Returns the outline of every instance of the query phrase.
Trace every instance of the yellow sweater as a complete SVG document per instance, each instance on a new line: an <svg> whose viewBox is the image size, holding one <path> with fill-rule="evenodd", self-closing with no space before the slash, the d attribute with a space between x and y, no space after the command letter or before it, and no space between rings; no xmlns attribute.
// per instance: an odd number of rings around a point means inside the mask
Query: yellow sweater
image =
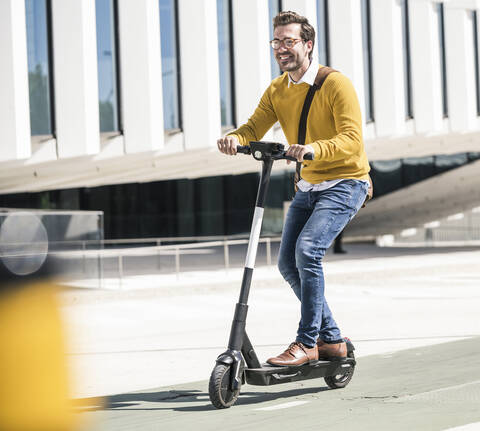
<svg viewBox="0 0 480 431"><path fill-rule="evenodd" d="M326 180L341 179L367 179L370 168L363 145L361 113L356 93L350 80L338 71L329 75L320 90L315 95L308 115L305 144L311 145L315 150L314 160L303 162L302 178L311 183L316 184ZM288 73L284 74L273 80L264 93L254 113L246 123L230 134L236 136L242 145L247 145L251 141L259 141L275 122L279 122L290 145L297 143L299 121L304 101L309 87L307 83L292 85L288 89Z"/></svg>

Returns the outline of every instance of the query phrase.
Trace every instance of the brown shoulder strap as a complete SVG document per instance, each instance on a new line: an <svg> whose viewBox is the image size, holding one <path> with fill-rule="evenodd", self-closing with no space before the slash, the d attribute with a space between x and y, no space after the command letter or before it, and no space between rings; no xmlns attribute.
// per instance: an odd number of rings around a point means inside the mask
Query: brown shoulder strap
<svg viewBox="0 0 480 431"><path fill-rule="evenodd" d="M317 92L321 88L324 82L330 73L334 72L338 72L338 71L334 69L327 66L323 66L325 67L320 68L318 72L314 82L317 87Z"/></svg>
<svg viewBox="0 0 480 431"><path fill-rule="evenodd" d="M329 74L338 71L326 66L319 69L315 78L314 83L309 89L306 96L302 110L299 123L297 144L304 145L305 143L306 131L306 127L308 116L309 110L314 96L316 92L320 90ZM295 191L297 190L296 184L300 179L301 163L297 161L296 166L296 170L294 179Z"/></svg>

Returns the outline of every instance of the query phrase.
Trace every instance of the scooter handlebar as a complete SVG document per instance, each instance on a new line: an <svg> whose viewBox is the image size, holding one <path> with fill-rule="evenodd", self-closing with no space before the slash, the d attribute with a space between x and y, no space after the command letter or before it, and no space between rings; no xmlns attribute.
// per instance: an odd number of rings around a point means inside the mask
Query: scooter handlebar
<svg viewBox="0 0 480 431"><path fill-rule="evenodd" d="M250 155L251 153L251 148L248 146L243 146L239 145L236 149L238 154L239 153ZM286 156L286 151L283 151L282 153L275 157L275 159L284 159L294 161L296 162L298 160L295 158L290 156ZM314 153L306 153L303 158L305 160L313 160Z"/></svg>
<svg viewBox="0 0 480 431"><path fill-rule="evenodd" d="M250 153L251 155L251 150L249 146L243 146L239 145L236 147L237 153L241 153L249 155Z"/></svg>

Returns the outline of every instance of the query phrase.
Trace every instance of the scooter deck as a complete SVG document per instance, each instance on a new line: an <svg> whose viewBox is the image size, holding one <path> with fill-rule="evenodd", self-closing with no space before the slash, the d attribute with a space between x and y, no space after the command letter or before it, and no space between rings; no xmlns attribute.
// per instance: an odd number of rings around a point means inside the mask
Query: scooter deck
<svg viewBox="0 0 480 431"><path fill-rule="evenodd" d="M266 363L260 368L245 368L245 374L246 382L253 385L266 386L315 378L319 378L336 375L345 374L348 369L355 366L355 361L352 357L340 360L332 361L318 361L300 366L279 367L270 365Z"/></svg>

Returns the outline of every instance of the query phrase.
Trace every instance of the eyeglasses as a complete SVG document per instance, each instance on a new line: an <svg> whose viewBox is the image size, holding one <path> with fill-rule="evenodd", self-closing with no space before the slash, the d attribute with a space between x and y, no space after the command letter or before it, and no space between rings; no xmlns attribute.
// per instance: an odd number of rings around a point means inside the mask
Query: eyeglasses
<svg viewBox="0 0 480 431"><path fill-rule="evenodd" d="M278 39L274 39L270 41L270 43L271 47L275 50L279 49L282 44L287 48L293 48L299 41L303 41L303 39L286 38L282 40Z"/></svg>

